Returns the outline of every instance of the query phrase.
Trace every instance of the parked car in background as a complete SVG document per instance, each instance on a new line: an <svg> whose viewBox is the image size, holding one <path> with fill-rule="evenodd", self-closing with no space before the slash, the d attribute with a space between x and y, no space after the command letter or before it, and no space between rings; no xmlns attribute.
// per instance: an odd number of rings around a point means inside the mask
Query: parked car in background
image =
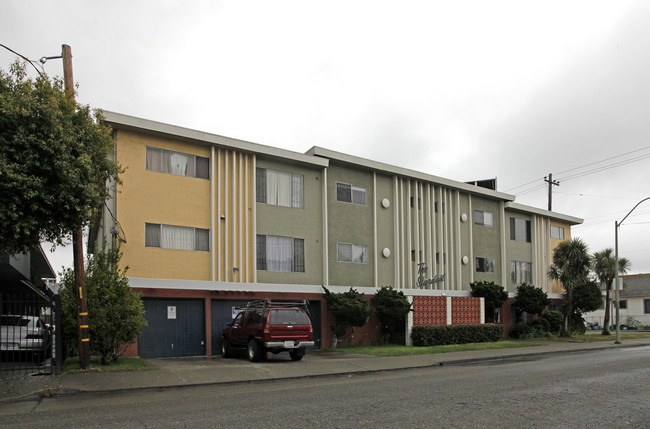
<svg viewBox="0 0 650 429"><path fill-rule="evenodd" d="M221 343L222 355L226 358L232 354L233 349L246 349L249 360L253 362L263 359L267 352L275 354L288 351L292 360L297 361L304 357L306 347L314 345L312 326L308 314L308 301L272 301L267 299L248 302L246 306L238 307L242 310L235 318L222 332Z"/></svg>
<svg viewBox="0 0 650 429"><path fill-rule="evenodd" d="M31 357L35 357L39 362L43 360L51 354L51 337L49 329L46 325L38 316L20 315L2 315L0 318L0 351L5 354Z"/></svg>

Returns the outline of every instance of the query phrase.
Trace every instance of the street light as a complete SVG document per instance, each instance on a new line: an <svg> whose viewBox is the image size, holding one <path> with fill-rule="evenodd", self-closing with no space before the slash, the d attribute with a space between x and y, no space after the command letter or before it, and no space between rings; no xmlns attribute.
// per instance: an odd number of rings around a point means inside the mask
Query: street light
<svg viewBox="0 0 650 429"><path fill-rule="evenodd" d="M650 200L650 197L647 197L637 203L627 214L620 222L615 221L615 287L616 309L616 335L615 344L621 344L620 335L620 310L619 287L619 268L618 245L618 230L620 226L625 220L639 205L645 201Z"/></svg>

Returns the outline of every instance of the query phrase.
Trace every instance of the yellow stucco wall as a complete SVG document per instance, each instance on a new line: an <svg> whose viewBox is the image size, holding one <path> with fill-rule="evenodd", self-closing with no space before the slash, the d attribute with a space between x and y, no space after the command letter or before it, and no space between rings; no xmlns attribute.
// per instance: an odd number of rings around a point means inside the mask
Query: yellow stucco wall
<svg viewBox="0 0 650 429"><path fill-rule="evenodd" d="M563 241L570 240L571 238L571 226L568 224L555 221L551 221L550 224L552 226L556 226L564 228L564 240L552 238L550 240L551 248L550 263L553 264L553 256L555 248ZM556 280L552 280L552 293L556 293L560 294L565 293L565 291L561 283Z"/></svg>
<svg viewBox="0 0 650 429"><path fill-rule="evenodd" d="M122 245L123 256L122 264L129 266L129 277L205 280L210 280L210 252L188 251L145 247L145 222L210 229L210 180L147 171L145 167L146 145L210 158L210 148L143 135L120 130L117 134L117 160L127 169L122 175L123 186L118 187L117 200L117 217L124 231L127 242Z"/></svg>

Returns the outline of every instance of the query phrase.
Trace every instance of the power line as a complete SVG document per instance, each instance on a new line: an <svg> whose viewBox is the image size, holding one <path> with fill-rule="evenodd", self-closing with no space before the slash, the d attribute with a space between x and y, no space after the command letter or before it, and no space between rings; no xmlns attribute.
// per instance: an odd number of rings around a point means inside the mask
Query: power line
<svg viewBox="0 0 650 429"><path fill-rule="evenodd" d="M32 65L42 78L43 77L44 71L42 72L36 67L35 62L15 51L3 44L0 44L0 46L20 57L27 62Z"/></svg>
<svg viewBox="0 0 650 429"><path fill-rule="evenodd" d="M562 178L559 180L566 181L570 180L592 174L614 168L634 162L640 161L645 159L650 158L650 154L644 156L622 161L617 162L613 164L608 165L589 170Z"/></svg>
<svg viewBox="0 0 650 429"><path fill-rule="evenodd" d="M634 162L637 162L645 159L650 158L650 154L640 156L629 159L618 161L612 164L602 166L589 170L577 173L558 179L558 181L566 181L618 167ZM618 155L570 169L557 173L559 175L578 170L618 158L650 149L650 145L642 148L622 154ZM517 192L514 194L519 196L545 188L545 185L540 185ZM521 188L540 181L547 178L539 178L521 185L516 186L503 192L509 192L519 188Z"/></svg>
<svg viewBox="0 0 650 429"><path fill-rule="evenodd" d="M557 173L558 174L562 174L579 169L587 167L593 165L597 164L617 158L648 149L650 149L650 146L645 146L647 147L642 148L629 152L602 160L583 165L584 166L577 167Z"/></svg>

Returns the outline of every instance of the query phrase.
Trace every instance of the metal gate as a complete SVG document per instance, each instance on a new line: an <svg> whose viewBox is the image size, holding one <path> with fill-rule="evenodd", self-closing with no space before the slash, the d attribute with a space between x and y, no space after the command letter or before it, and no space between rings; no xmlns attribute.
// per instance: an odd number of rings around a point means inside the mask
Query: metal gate
<svg viewBox="0 0 650 429"><path fill-rule="evenodd" d="M148 323L143 329L141 335L138 339L138 355L143 358L164 357L199 356L206 354L205 346L204 299L172 299L144 298L145 317Z"/></svg>
<svg viewBox="0 0 650 429"><path fill-rule="evenodd" d="M34 290L33 292L19 293L0 293L0 376L5 377L12 375L50 375L54 373L59 374L61 370L62 359L56 357L62 357L62 343L58 334L62 332L60 309L60 296Z"/></svg>

